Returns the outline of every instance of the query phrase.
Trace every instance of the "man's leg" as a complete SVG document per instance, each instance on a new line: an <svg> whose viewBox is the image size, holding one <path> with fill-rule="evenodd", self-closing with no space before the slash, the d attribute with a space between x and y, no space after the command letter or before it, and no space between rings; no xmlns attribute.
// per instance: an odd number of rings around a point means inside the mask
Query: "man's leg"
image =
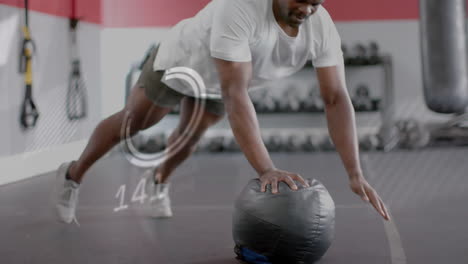
<svg viewBox="0 0 468 264"><path fill-rule="evenodd" d="M133 135L139 131L147 128L159 122L165 115L171 111L171 108L160 107L154 104L146 96L143 88L135 86L132 91L127 104L124 109L100 122L94 131L85 149L78 160L71 165L69 171L69 178L76 182L80 183L84 177L85 173L92 165L112 148L122 140L121 135L122 126L130 119L130 134Z"/></svg>
<svg viewBox="0 0 468 264"><path fill-rule="evenodd" d="M190 138L187 139L184 144L178 152L168 158L165 162L161 164L155 172L155 178L161 183L166 183L172 172L196 150L196 146L198 142L208 128L216 123L223 118L223 115L215 114L210 112L206 109L201 111L201 122L194 130L189 132ZM187 97L182 100L181 104L180 119L178 127L174 130L168 139L168 146L174 143L177 139L181 137L181 133L185 130L190 120L192 113L194 112L195 102L193 98Z"/></svg>
<svg viewBox="0 0 468 264"><path fill-rule="evenodd" d="M184 131L187 127L194 111L195 103L194 99L186 96L181 103L181 111L179 125L173 132L168 139L168 147L169 151L176 141L181 140L183 145L177 148L177 152L172 154L154 171L148 171L147 178L155 184L148 185L151 194L152 216L158 218L172 217L171 202L169 196L169 186L168 179L172 172L195 151L196 145L207 129L221 119L223 115L219 109L225 109L220 104L216 104L215 111L213 111L212 103L207 103L207 106L201 112L201 120L198 126L191 131ZM189 137L183 139L180 137ZM216 114L211 112L216 112Z"/></svg>
<svg viewBox="0 0 468 264"><path fill-rule="evenodd" d="M94 131L85 149L78 160L71 163L67 162L61 165L56 174L55 193L56 201L56 211L60 219L64 222L69 223L76 219L75 214L76 208L78 204L79 186L87 170L99 159L113 147L122 140L120 133L123 124L129 124L131 135L156 123L164 117L172 109L169 107L161 107L154 104L146 97L144 89L135 85L128 102L124 109L100 122Z"/></svg>

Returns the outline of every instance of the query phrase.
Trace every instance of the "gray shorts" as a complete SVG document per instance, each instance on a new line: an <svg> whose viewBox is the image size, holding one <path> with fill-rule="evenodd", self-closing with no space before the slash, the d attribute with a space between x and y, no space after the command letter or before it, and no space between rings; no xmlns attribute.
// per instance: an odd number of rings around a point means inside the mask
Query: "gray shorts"
<svg viewBox="0 0 468 264"><path fill-rule="evenodd" d="M195 98L190 96L180 93L166 85L161 80L164 74L164 71L153 71L153 63L157 54L158 49L157 47L150 51L150 55L144 64L137 83L138 87L145 89L146 96L155 104L159 106L172 108L179 104L184 97ZM223 101L221 100L206 99L205 106L206 111L216 115L223 116L225 112Z"/></svg>

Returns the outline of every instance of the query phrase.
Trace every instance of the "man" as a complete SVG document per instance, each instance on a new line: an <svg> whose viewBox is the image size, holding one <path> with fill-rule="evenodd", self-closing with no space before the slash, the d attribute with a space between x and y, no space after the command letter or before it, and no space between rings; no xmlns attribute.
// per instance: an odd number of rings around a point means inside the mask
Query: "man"
<svg viewBox="0 0 468 264"><path fill-rule="evenodd" d="M329 132L348 174L351 189L365 201L369 201L378 212L388 221L389 216L382 200L364 178L360 165L353 107L346 88L340 38L332 20L322 4L324 0L213 0L193 18L184 20L177 24L148 59L124 109L104 120L96 127L85 150L77 161L65 163L57 171L58 191L58 213L62 220L69 223L75 218L79 186L86 170L121 140L120 133L122 126L130 120L130 135L158 123L176 104L181 103L181 115L179 124L168 139L168 145L173 144L186 128L195 104L194 92L183 82L175 80L162 80L165 70L180 66L192 68L201 75L206 86L206 105L201 114L201 122L192 132L182 135L188 137L181 150L161 164L151 176L154 180L157 200L153 202L154 217L172 217L168 192L168 177L178 165L190 156L203 133L226 114L236 140L247 159L258 174L264 192L269 184L273 193L278 193L278 182L283 181L293 189L297 189L295 181L307 185L300 175L278 169L274 165L262 140L255 110L248 95L248 88L256 86L263 82L288 76L302 69L307 60L311 60L316 70L328 122Z"/></svg>

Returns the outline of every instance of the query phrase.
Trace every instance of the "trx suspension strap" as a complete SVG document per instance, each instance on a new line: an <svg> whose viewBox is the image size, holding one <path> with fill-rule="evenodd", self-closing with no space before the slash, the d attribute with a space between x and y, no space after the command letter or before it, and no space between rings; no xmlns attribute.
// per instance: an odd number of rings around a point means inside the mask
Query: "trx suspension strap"
<svg viewBox="0 0 468 264"><path fill-rule="evenodd" d="M72 68L69 81L69 85L67 93L67 100L66 104L67 110L67 115L69 120L76 120L84 118L87 116L87 101L86 88L84 80L82 79L80 67L80 61L78 53L77 42L77 33L76 31L79 20L76 14L76 0L72 0L72 14L70 20L71 50L71 66Z"/></svg>
<svg viewBox="0 0 468 264"><path fill-rule="evenodd" d="M29 27L29 13L28 0L25 0L25 24L23 27L23 39L20 58L20 73L24 73L25 86L25 90L24 99L22 104L21 109L20 123L23 129L33 128L36 124L39 117L39 113L34 102L32 94L33 81L32 66L32 60L33 54L35 50L35 46L34 42L31 38Z"/></svg>

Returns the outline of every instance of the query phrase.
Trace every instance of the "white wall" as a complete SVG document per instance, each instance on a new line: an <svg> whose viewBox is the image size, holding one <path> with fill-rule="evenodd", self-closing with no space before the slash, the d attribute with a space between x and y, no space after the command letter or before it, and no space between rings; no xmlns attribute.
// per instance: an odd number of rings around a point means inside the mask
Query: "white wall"
<svg viewBox="0 0 468 264"><path fill-rule="evenodd" d="M102 89L103 93L102 112L104 118L122 109L125 99L125 79L130 67L133 63L137 62L143 58L144 54L151 44L161 41L168 32L168 28L134 28L130 29L110 28L106 28L102 30L101 38L102 40L101 56L102 66Z"/></svg>
<svg viewBox="0 0 468 264"><path fill-rule="evenodd" d="M420 52L419 35L419 28L418 21L412 20L404 20L400 21L356 22L340 23L336 25L344 43L350 47L352 47L350 44L362 43L367 44L371 41L376 41L379 45L382 51L389 54L393 57L395 68L395 87L397 87L396 98L405 98L409 96L415 96L421 92L422 86L421 56Z"/></svg>
<svg viewBox="0 0 468 264"><path fill-rule="evenodd" d="M36 55L33 59L33 97L40 113L40 117L36 127L26 131L22 130L19 123L20 109L24 94L24 82L23 75L18 73L20 48L20 43L22 39L21 27L24 21L22 9L0 5L0 25L6 21L14 21L8 25L8 30L12 34L1 34L0 56L0 159L7 159L19 155L24 155L19 159L25 167L31 162L27 157L34 157L36 164L41 163L41 155L44 161L50 161L47 151L78 142L89 137L91 131L101 118L101 114L100 39L100 26L87 23L80 23L78 33L78 45L82 66L82 74L87 84L88 104L88 118L78 121L69 121L66 115L66 95L71 68L70 43L68 24L68 19L30 11L30 29L37 48ZM49 169L54 170L61 159L50 163ZM73 153L62 155L64 160L71 157ZM43 153L36 157L34 153ZM7 59L2 64L2 57ZM6 160L0 160L0 164Z"/></svg>

